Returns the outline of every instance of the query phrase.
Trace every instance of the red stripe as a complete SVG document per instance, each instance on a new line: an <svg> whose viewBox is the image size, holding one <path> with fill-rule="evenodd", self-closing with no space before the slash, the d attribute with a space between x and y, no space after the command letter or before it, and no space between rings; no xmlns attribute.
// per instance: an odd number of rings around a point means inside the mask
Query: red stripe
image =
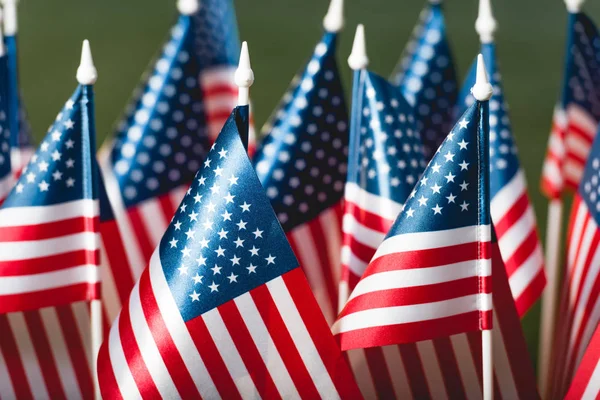
<svg viewBox="0 0 600 400"><path fill-rule="evenodd" d="M360 224L378 232L385 234L389 231L394 222L394 221L382 217L374 213L368 211L362 208L357 204L353 202L349 199L345 199L345 214L349 214L353 216Z"/></svg>
<svg viewBox="0 0 600 400"><path fill-rule="evenodd" d="M430 399L431 397L428 385L425 379L425 375L418 351L415 343L409 343L399 346L399 349L403 363L408 368L405 368L410 386L411 391L414 399Z"/></svg>
<svg viewBox="0 0 600 400"><path fill-rule="evenodd" d="M357 257L360 260L366 263L370 262L377 249L361 243L351 234L344 234L344 245L349 247L351 250L353 255Z"/></svg>
<svg viewBox="0 0 600 400"><path fill-rule="evenodd" d="M565 400L577 400L581 399L591 380L593 374L596 369L600 368L600 325L596 330L596 331L577 370L575 377L565 398ZM596 394L597 400L600 396L600 392Z"/></svg>
<svg viewBox="0 0 600 400"><path fill-rule="evenodd" d="M182 398L190 399L195 398L201 398L194 382L172 338L162 317L151 286L149 268L147 268L140 278L139 285L140 301L145 318L155 342L171 378Z"/></svg>
<svg viewBox="0 0 600 400"><path fill-rule="evenodd" d="M571 151L571 150L567 149L564 163L565 165L569 163L573 164L577 167L581 168L582 171L580 173L582 174L584 168L586 163L586 157L583 157L580 155Z"/></svg>
<svg viewBox="0 0 600 400"><path fill-rule="evenodd" d="M520 196L515 202L505 213L498 221L494 221L494 226L496 230L497 237L501 239L506 232L525 214L528 209L530 205L529 199L526 191L523 191Z"/></svg>
<svg viewBox="0 0 600 400"><path fill-rule="evenodd" d="M250 293L259 312L281 357L301 398L309 399L312 398L319 398L319 394L310 375L280 314L266 286L262 285L252 290Z"/></svg>
<svg viewBox="0 0 600 400"><path fill-rule="evenodd" d="M373 377L373 383L377 393L377 397L381 399L390 399L397 398L392 383L392 377L386 363L382 348L378 347L370 348L364 349L365 356L371 376Z"/></svg>
<svg viewBox="0 0 600 400"><path fill-rule="evenodd" d="M22 276L63 270L84 265L99 265L99 250L76 250L69 252L56 255L20 260L0 261L0 277Z"/></svg>
<svg viewBox="0 0 600 400"><path fill-rule="evenodd" d="M58 238L63 236L86 232L96 232L96 225L99 221L98 217L91 218L81 217L77 217L69 219L46 223L17 226L4 227L0 227L0 242L10 242L29 241Z"/></svg>
<svg viewBox="0 0 600 400"><path fill-rule="evenodd" d="M535 303L541 296L546 285L546 277L543 268L530 283L527 287L515 301L515 304L519 317L523 317L527 312Z"/></svg>
<svg viewBox="0 0 600 400"><path fill-rule="evenodd" d="M12 330L8 321L8 316L4 314L0 314L0 349L7 367L15 394L17 399L34 399L28 383L23 365Z"/></svg>
<svg viewBox="0 0 600 400"><path fill-rule="evenodd" d="M155 246L152 241L148 233L142 216L140 211L138 207L133 207L127 210L127 214L129 218L136 237L136 239L140 246L140 249L145 260L150 260L152 254L155 248Z"/></svg>
<svg viewBox="0 0 600 400"><path fill-rule="evenodd" d="M31 339L37 358L48 393L52 399L62 399L66 398L56 366L54 362L54 357L50 349L50 344L46 335L45 328L43 324L38 310L23 313Z"/></svg>
<svg viewBox="0 0 600 400"><path fill-rule="evenodd" d="M121 400L123 397L119 389L110 360L108 348L108 341L105 339L100 349L98 357L98 375L100 390L103 399L110 399Z"/></svg>
<svg viewBox="0 0 600 400"><path fill-rule="evenodd" d="M353 398L360 395L358 387L345 359L341 354L339 347L337 346L329 328L323 317L314 297L311 292L305 277L301 270L297 268L281 276L291 296L321 358L341 398Z"/></svg>
<svg viewBox="0 0 600 400"><path fill-rule="evenodd" d="M177 210L179 204L174 205L171 199L171 193L161 196L157 199L160 207L162 211L166 225L168 225L172 219L176 210Z"/></svg>
<svg viewBox="0 0 600 400"><path fill-rule="evenodd" d="M460 372L451 341L449 337L444 337L433 340L433 343L440 367L446 390L450 398L467 398Z"/></svg>
<svg viewBox="0 0 600 400"><path fill-rule="evenodd" d="M264 362L261 357L259 352L246 325L233 301L229 301L216 308L217 309L240 355L242 360L248 371L256 387L259 394L262 398L272 399L280 399L281 397Z"/></svg>
<svg viewBox="0 0 600 400"><path fill-rule="evenodd" d="M238 87L230 83L217 83L205 84L204 81L202 87L204 96L206 97L219 96L217 95L229 94L232 96L233 102L237 98L238 94Z"/></svg>
<svg viewBox="0 0 600 400"><path fill-rule="evenodd" d="M100 232L106 253L111 274L120 298L120 303L125 304L134 285L134 278L132 274L132 270L127 257L124 243L116 221L113 220L100 223Z"/></svg>
<svg viewBox="0 0 600 400"><path fill-rule="evenodd" d="M541 246L537 232L534 226L529 233L519 245L513 254L506 260L505 264L508 275L511 276L531 257L539 246ZM543 268L543 264L540 260L539 268Z"/></svg>
<svg viewBox="0 0 600 400"><path fill-rule="evenodd" d="M595 130L591 131L578 124L576 120L571 120L568 126L566 136L568 137L573 136L577 137L586 142L587 145L591 146L594 140ZM568 146L568 141L567 144Z"/></svg>
<svg viewBox="0 0 600 400"><path fill-rule="evenodd" d="M325 235L320 219L318 217L308 223L312 238L306 238L313 241L320 262L321 272L324 278L325 287L329 300L332 315L335 315L337 311L338 291L338 287L332 275L333 268L338 268L338 266L331 266L329 258L329 247L333 247L334 243L330 242ZM315 268L315 266L305 266L305 268Z"/></svg>
<svg viewBox="0 0 600 400"><path fill-rule="evenodd" d="M82 301L96 299L100 299L100 284L98 283L91 285L87 283L83 283L47 290L41 290L24 294L6 295L0 296L0 313L5 313L29 310L35 309L62 305Z"/></svg>

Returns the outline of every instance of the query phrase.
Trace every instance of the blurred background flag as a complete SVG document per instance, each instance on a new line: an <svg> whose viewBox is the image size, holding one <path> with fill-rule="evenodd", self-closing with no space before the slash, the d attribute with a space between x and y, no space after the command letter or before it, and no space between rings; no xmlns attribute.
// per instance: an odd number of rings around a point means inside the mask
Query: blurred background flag
<svg viewBox="0 0 600 400"><path fill-rule="evenodd" d="M343 25L343 0L332 0L324 22L325 32L310 61L302 72L293 80L290 88L263 131L265 136L254 158L257 173L291 245L295 252L327 320L332 323L337 313L338 289L340 278L340 264L342 204L344 184L346 178L348 143L348 116L343 89L336 59L337 36Z"/></svg>
<svg viewBox="0 0 600 400"><path fill-rule="evenodd" d="M454 122L453 108L456 103L458 92L456 74L451 50L446 35L446 26L442 8L441 0L430 0L420 15L420 22L415 28L411 39L404 51L401 58L392 75L391 81L400 87L405 97L414 108L417 121L417 127L421 134L424 145L425 156L427 161L431 159L447 133L451 130Z"/></svg>
<svg viewBox="0 0 600 400"><path fill-rule="evenodd" d="M490 76L490 82L495 90L490 102L490 194L491 202L490 211L498 239L498 243L507 271L511 288L519 315L523 316L541 296L545 283L543 251L537 232L537 226L535 214L527 192L527 185L524 173L520 165L517 146L514 140L498 66L494 37L496 22L492 14L490 0L480 0L479 16L475 25L481 40L481 51ZM470 92L475 82L477 66L475 62L472 66L459 96L457 116L461 115L467 107L471 106L475 100Z"/></svg>
<svg viewBox="0 0 600 400"><path fill-rule="evenodd" d="M339 306L343 307L349 294L353 290L372 257L400 212L404 203L424 169L425 163L420 136L416 129L412 108L406 101L398 88L376 74L367 70L366 49L363 26L359 25L352 54L348 60L355 72L350 133L349 165L344 200L342 271Z"/></svg>
<svg viewBox="0 0 600 400"><path fill-rule="evenodd" d="M9 81L8 66L8 59L2 33L0 30L0 205L11 190L15 181L11 170L10 131L8 117L8 85Z"/></svg>
<svg viewBox="0 0 600 400"><path fill-rule="evenodd" d="M567 400L588 400L597 399L600 394L600 326L599 326L588 346L565 398Z"/></svg>

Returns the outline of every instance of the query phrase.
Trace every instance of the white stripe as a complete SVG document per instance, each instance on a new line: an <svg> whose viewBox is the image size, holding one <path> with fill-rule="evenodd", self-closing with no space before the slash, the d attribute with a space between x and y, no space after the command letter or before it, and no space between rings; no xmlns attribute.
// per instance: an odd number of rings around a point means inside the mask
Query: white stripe
<svg viewBox="0 0 600 400"><path fill-rule="evenodd" d="M517 270L515 270L509 279L509 283L513 297L516 299L529 287L532 282L543 270L544 258L540 244L538 244L534 250L525 261L521 264Z"/></svg>
<svg viewBox="0 0 600 400"><path fill-rule="evenodd" d="M569 152L574 154L582 158L582 159L586 159L591 149L591 144L583 139L579 136L579 132L575 133L574 132L570 132L565 141L565 144Z"/></svg>
<svg viewBox="0 0 600 400"><path fill-rule="evenodd" d="M416 346L423 368L430 394L433 399L447 399L448 397L445 387L445 383L440 368L440 363L431 340L418 342L417 341Z"/></svg>
<svg viewBox="0 0 600 400"><path fill-rule="evenodd" d="M372 260L372 261L384 255L403 252L432 249L460 245L474 242L483 241L487 242L491 240L490 234L491 230L490 225L482 226L471 226L460 228L430 232L424 232L401 234L387 238L379 247Z"/></svg>
<svg viewBox="0 0 600 400"><path fill-rule="evenodd" d="M69 353L67 344L63 335L61 326L55 307L49 307L40 310L40 316L43 323L44 329L49 341L49 346L53 356L53 363L56 367L63 387L68 399L76 398L78 399L83 398Z"/></svg>
<svg viewBox="0 0 600 400"><path fill-rule="evenodd" d="M576 160L570 159L566 159L563 168L564 176L572 181L579 183L583 175L584 169L584 165Z"/></svg>
<svg viewBox="0 0 600 400"><path fill-rule="evenodd" d="M352 182L347 182L345 188L345 199L357 205L362 209L394 222L402 210L402 204L396 202L390 199L375 195L368 192L363 189L357 184Z"/></svg>
<svg viewBox="0 0 600 400"><path fill-rule="evenodd" d="M99 216L99 204L98 200L79 200L71 202L63 203L58 205L44 206L18 207L10 207L0 209L0 227L8 227L30 225L35 225L53 222L79 217L86 217L91 218Z"/></svg>
<svg viewBox="0 0 600 400"><path fill-rule="evenodd" d="M297 307L282 278L279 277L266 283L266 285L293 341L313 381L321 397L325 399L339 399L340 397L319 354L302 318L298 311Z"/></svg>
<svg viewBox="0 0 600 400"><path fill-rule="evenodd" d="M563 157L565 152L564 141L561 136L561 132L557 130L553 130L549 138L548 147L551 152L558 157ZM561 127L561 129L565 130L565 127Z"/></svg>
<svg viewBox="0 0 600 400"><path fill-rule="evenodd" d="M578 327L577 331L582 332L581 337L581 342L577 348L573 348L570 352L576 354L576 361L575 366L578 366L593 335L595 331L599 325L600 317L600 299L597 299L595 303L589 303L583 306L584 307L591 310L589 317L586 324L582 327ZM572 346L572 341L569 345Z"/></svg>
<svg viewBox="0 0 600 400"><path fill-rule="evenodd" d="M522 170L519 170L511 180L498 191L491 201L491 208L490 208L492 220L496 222L499 222L511 208L522 196L526 189L526 181Z"/></svg>
<svg viewBox="0 0 600 400"><path fill-rule="evenodd" d="M127 363L120 338L119 329L119 320L122 314L119 314L115 320L110 331L108 339L108 350L110 361L112 367L119 391L124 399L140 399L142 398L132 374Z"/></svg>
<svg viewBox="0 0 600 400"><path fill-rule="evenodd" d="M0 393L2 393L2 399L16 399L16 395L14 389L9 373L6 360L3 355L3 354L0 348Z"/></svg>
<svg viewBox="0 0 600 400"><path fill-rule="evenodd" d="M79 250L95 250L100 248L99 244L100 238L99 234L92 232L83 232L75 234L67 235L57 238L27 241L9 242L0 243L0 261L9 261L26 260L38 257L46 257Z"/></svg>
<svg viewBox="0 0 600 400"><path fill-rule="evenodd" d="M300 397L295 385L283 360L277 349L261 315L258 310L254 301L249 293L245 293L233 299L245 324L262 359L265 364L274 383L278 390L280 396L285 399L292 398L296 399Z"/></svg>
<svg viewBox="0 0 600 400"><path fill-rule="evenodd" d="M600 360L599 360L591 376L585 391L582 396L582 400L595 400L600 392Z"/></svg>
<svg viewBox="0 0 600 400"><path fill-rule="evenodd" d="M361 295L378 291L398 289L421 286L438 284L472 277L483 276L491 276L491 268L488 264L480 272L474 261L467 261L427 268L409 269L389 271L377 273L363 278L358 284L350 296L349 301ZM477 283L474 287L479 287Z"/></svg>
<svg viewBox="0 0 600 400"><path fill-rule="evenodd" d="M342 333L360 329L426 321L454 316L475 311L490 311L491 308L485 308L484 306L489 305L487 299L491 299L491 294L475 294L442 301L422 304L369 309L352 313L344 316L338 319L332 328L334 334ZM485 298L485 302L480 299Z"/></svg>
<svg viewBox="0 0 600 400"><path fill-rule="evenodd" d="M219 86L224 83L229 84L233 87L235 85L234 80L234 75L237 67L233 66L220 66L212 68L203 69L200 75L200 81L203 88L210 88L214 86Z"/></svg>
<svg viewBox="0 0 600 400"><path fill-rule="evenodd" d="M497 317L497 313L494 313L494 323L492 340L494 372L497 380L502 399L518 399L519 395L514 378L512 369L505 345L504 346L505 340Z"/></svg>
<svg viewBox="0 0 600 400"><path fill-rule="evenodd" d="M337 287L341 278L341 268L340 253L339 249L342 247L341 224L334 209L335 208L330 208L319 215L320 226L325 237L331 274L335 287Z"/></svg>
<svg viewBox="0 0 600 400"><path fill-rule="evenodd" d="M580 127L583 131L587 133L590 138L593 139L598 125L594 118L590 114L586 109L574 103L568 105L566 112L569 124L574 124Z"/></svg>
<svg viewBox="0 0 600 400"><path fill-rule="evenodd" d="M260 396L245 365L244 361L239 353L233 340L218 310L215 308L203 313L200 318L202 318L225 365L234 383L242 398L247 399L259 399Z"/></svg>
<svg viewBox="0 0 600 400"><path fill-rule="evenodd" d="M59 288L82 283L86 283L93 284L99 282L100 278L97 273L97 267L93 265L85 265L52 272L11 277L0 277L0 296L7 295L24 294L35 291Z"/></svg>
<svg viewBox="0 0 600 400"><path fill-rule="evenodd" d="M588 218L587 215L588 208L583 199L580 202L575 218L571 235L569 239L568 254L568 259L567 268L570 272L574 266L575 260L577 256L578 247L583 233L583 228Z"/></svg>
<svg viewBox="0 0 600 400"><path fill-rule="evenodd" d="M395 398L400 399L410 397L412 397L409 380L406 372L406 368L403 362L398 345L390 345L381 347L394 390L395 394Z"/></svg>
<svg viewBox="0 0 600 400"><path fill-rule="evenodd" d="M76 328L82 343L84 349L88 349L89 350L84 352L86 359L91 371L94 371L91 352L91 332L90 328L91 324L89 308L89 302L83 302L72 303L71 308L76 324Z"/></svg>
<svg viewBox="0 0 600 400"><path fill-rule="evenodd" d="M570 288L578 288L582 279L584 278L584 271L587 259L591 251L595 251L597 249L591 249L592 242L595 235L598 230L598 227L595 221L591 216L588 220L587 226L582 236L578 253L576 265L571 274ZM569 304L574 306L576 298L579 294L578 290L571 290L569 294Z"/></svg>
<svg viewBox="0 0 600 400"><path fill-rule="evenodd" d="M450 335L450 341L460 374L461 382L468 400L480 400L482 397L482 391L473 358L467 338L467 334Z"/></svg>
<svg viewBox="0 0 600 400"><path fill-rule="evenodd" d="M382 243L385 238L385 234L362 225L359 221L358 222L352 214L345 214L343 217L343 232L347 234L351 234L354 238L358 242L372 248L377 248Z"/></svg>
<svg viewBox="0 0 600 400"><path fill-rule="evenodd" d="M562 171L556 162L552 161L546 161L543 166L543 179L551 182L554 186L559 187L563 184Z"/></svg>
<svg viewBox="0 0 600 400"><path fill-rule="evenodd" d="M503 259L508 260L518 249L527 238L536 228L535 214L531 206L529 206L525 213L523 213L517 221L511 225L511 227L499 238L498 243Z"/></svg>
<svg viewBox="0 0 600 400"><path fill-rule="evenodd" d="M236 106L237 100L237 96L232 93L223 93L221 94L215 94L205 97L205 103L204 101L205 109L205 113L209 116L214 113L219 113L225 111L230 113L232 109Z"/></svg>
<svg viewBox="0 0 600 400"><path fill-rule="evenodd" d="M15 339L18 352L20 356L28 383L34 398L50 398L43 376L40 366L24 316L24 314L19 312L6 314Z"/></svg>
<svg viewBox="0 0 600 400"><path fill-rule="evenodd" d="M221 398L198 351L185 323L173 298L162 269L158 251L155 251L151 257L149 269L151 284L162 318L177 349L199 392L203 398Z"/></svg>
<svg viewBox="0 0 600 400"><path fill-rule="evenodd" d="M373 382L373 378L367 363L364 349L355 349L347 351L349 363L360 390L365 400L377 399L377 393Z"/></svg>
<svg viewBox="0 0 600 400"><path fill-rule="evenodd" d="M168 226L169 222L164 218L164 214L159 204L159 200L155 199L151 199L143 202L138 205L145 231L146 231L153 247L157 246L162 238L162 237Z"/></svg>
<svg viewBox="0 0 600 400"><path fill-rule="evenodd" d="M102 284L101 286L103 307L106 312L109 324L112 322L119 312L122 306L119 294L116 285L112 270L109 264L109 261L104 243L102 243L101 248L100 261L101 263L100 268L101 280Z"/></svg>
<svg viewBox="0 0 600 400"><path fill-rule="evenodd" d="M362 276L368 265L368 263L363 261L354 254L350 246L343 246L341 253L342 262L352 273L358 277ZM372 248L373 252L375 252L376 248Z"/></svg>

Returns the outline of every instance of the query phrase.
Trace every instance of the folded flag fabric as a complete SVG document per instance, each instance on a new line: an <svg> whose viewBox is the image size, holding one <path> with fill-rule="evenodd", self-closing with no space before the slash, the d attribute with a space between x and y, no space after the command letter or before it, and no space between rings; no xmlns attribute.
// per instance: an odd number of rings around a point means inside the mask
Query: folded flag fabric
<svg viewBox="0 0 600 400"><path fill-rule="evenodd" d="M496 47L494 43L484 43L480 48L490 75L490 82L494 88L494 93L490 101L490 194L491 201L490 210L495 228L501 253L509 276L509 281L519 315L523 316L540 297L546 283L543 252L537 229L535 213L527 192L527 183L518 156L518 150L513 135L496 55ZM476 72L476 63L474 63L460 93L458 105L461 113L475 101L470 91L475 82Z"/></svg>
<svg viewBox="0 0 600 400"><path fill-rule="evenodd" d="M347 168L348 140L348 115L336 57L337 33L326 32L314 51L312 58L303 71L295 78L274 115L263 131L266 135L259 147L254 159L257 173L291 245L298 258L313 291L328 321L332 323L337 315L338 287L340 279L340 263L342 204Z"/></svg>
<svg viewBox="0 0 600 400"><path fill-rule="evenodd" d="M565 68L562 84L562 92L554 113L552 130L549 137L547 152L543 168L541 184L542 191L548 198L558 198L566 190L574 191L578 188L583 172L600 120L600 49L600 37L593 21L583 13L569 13Z"/></svg>
<svg viewBox="0 0 600 400"><path fill-rule="evenodd" d="M10 143L11 139L10 128L8 117L8 85L9 81L8 66L8 58L7 54L0 54L0 206L9 193L15 182L12 172L11 165L11 148Z"/></svg>
<svg viewBox="0 0 600 400"><path fill-rule="evenodd" d="M420 22L413 31L413 35L392 75L391 81L400 87L405 97L415 109L415 115L419 132L421 132L426 160L429 161L452 127L454 122L453 108L456 103L458 94L458 87L452 53L448 42L442 6L439 2L430 2L421 13Z"/></svg>
<svg viewBox="0 0 600 400"><path fill-rule="evenodd" d="M360 395L346 363L330 332L252 166L240 138L248 123L248 108L244 106L235 109L208 155L149 263L116 321L101 349L98 362L100 387L104 398L159 397L247 398L254 397L353 398Z"/></svg>
<svg viewBox="0 0 600 400"><path fill-rule="evenodd" d="M590 400L597 399L600 394L600 325L596 331L586 351L565 398L567 400Z"/></svg>
<svg viewBox="0 0 600 400"><path fill-rule="evenodd" d="M491 302L491 226L489 206L489 119L488 102L477 102L468 109L440 147L406 202L404 208L371 261L332 328L344 350L413 342L474 330L491 329L492 321Z"/></svg>
<svg viewBox="0 0 600 400"><path fill-rule="evenodd" d="M347 181L345 188L344 202L342 262L342 277L340 285L340 307L344 306L349 294L355 287L375 252L389 231L425 167L425 162L420 135L417 130L411 107L404 98L399 89L380 76L367 70L360 70L355 73L355 83L351 124L351 135Z"/></svg>

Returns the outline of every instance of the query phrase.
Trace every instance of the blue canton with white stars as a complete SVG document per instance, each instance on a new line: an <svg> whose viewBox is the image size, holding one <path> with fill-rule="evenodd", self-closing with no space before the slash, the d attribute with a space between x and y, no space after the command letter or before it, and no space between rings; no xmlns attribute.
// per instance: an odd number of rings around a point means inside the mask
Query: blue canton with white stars
<svg viewBox="0 0 600 400"><path fill-rule="evenodd" d="M412 108L406 101L398 88L392 85L385 79L369 71L356 71L357 76L355 80L359 86L355 93L352 121L357 123L352 128L352 134L348 180L357 184L370 193L385 197L402 204L411 192L426 165L419 133L416 129ZM359 138L358 142L353 141L355 137Z"/></svg>
<svg viewBox="0 0 600 400"><path fill-rule="evenodd" d="M489 161L488 152L489 146L487 137L489 131L487 102L477 102L467 110L439 148L405 204L402 212L389 232L388 237L406 233L439 231L469 226L490 224L488 167Z"/></svg>
<svg viewBox="0 0 600 400"><path fill-rule="evenodd" d="M347 170L348 138L348 115L336 59L336 34L327 32L316 47L312 58L301 75L295 78L290 89L284 97L274 116L274 121L262 131L268 134L262 142L255 156L254 161L258 175L286 232L313 219L324 210L338 203L342 200Z"/></svg>
<svg viewBox="0 0 600 400"><path fill-rule="evenodd" d="M583 177L578 190L579 194L585 202L596 223L600 224L600 143L599 136L596 136L584 171Z"/></svg>
<svg viewBox="0 0 600 400"><path fill-rule="evenodd" d="M126 207L134 206L140 202L169 192L178 186L189 184L200 167L210 145L204 116L201 90L198 84L199 63L193 55L194 49L194 22L189 16L181 16L178 22L172 30L170 39L166 44L160 57L153 67L150 77L138 93L138 97L130 106L125 119L118 128L111 156L112 167L119 184Z"/></svg>
<svg viewBox="0 0 600 400"><path fill-rule="evenodd" d="M61 111L34 155L23 171L21 177L4 203L2 208L15 207L53 205L83 199L98 199L98 168L95 159L95 134L93 108L93 91L92 86L78 86L74 93Z"/></svg>
<svg viewBox="0 0 600 400"><path fill-rule="evenodd" d="M26 111L24 107L22 97L19 89L17 36L6 36L5 41L8 72L8 76L7 87L9 99L8 110L8 117L11 134L11 146L14 148L24 148L31 147L32 139L31 127L28 121Z"/></svg>
<svg viewBox="0 0 600 400"><path fill-rule="evenodd" d="M8 117L8 95L7 80L9 79L8 75L7 56L2 56L0 59L0 137L0 181L11 174L10 145L10 133Z"/></svg>
<svg viewBox="0 0 600 400"><path fill-rule="evenodd" d="M507 184L513 179L520 169L517 146L513 137L507 104L504 97L501 77L497 61L495 44L482 44L481 50L493 89L493 95L489 102L490 118L489 116L490 134L490 194L492 198ZM460 94L458 105L461 115L465 109L473 104L475 100L470 91L476 80L476 60L472 66Z"/></svg>
<svg viewBox="0 0 600 400"><path fill-rule="evenodd" d="M229 119L208 155L202 168L198 173L161 241L159 249L163 269L172 293L184 319L188 321L297 267L298 263L258 179L239 136L240 128L236 123L237 108Z"/></svg>
<svg viewBox="0 0 600 400"><path fill-rule="evenodd" d="M429 160L452 127L454 122L454 118L452 110L457 101L458 91L456 75L453 58L447 38L443 11L440 4L431 4L426 7L421 14L421 23L414 29L413 36L393 74L391 79L393 83L399 85L408 102L415 107L415 114L417 121L417 128L421 133L424 146L425 158Z"/></svg>

